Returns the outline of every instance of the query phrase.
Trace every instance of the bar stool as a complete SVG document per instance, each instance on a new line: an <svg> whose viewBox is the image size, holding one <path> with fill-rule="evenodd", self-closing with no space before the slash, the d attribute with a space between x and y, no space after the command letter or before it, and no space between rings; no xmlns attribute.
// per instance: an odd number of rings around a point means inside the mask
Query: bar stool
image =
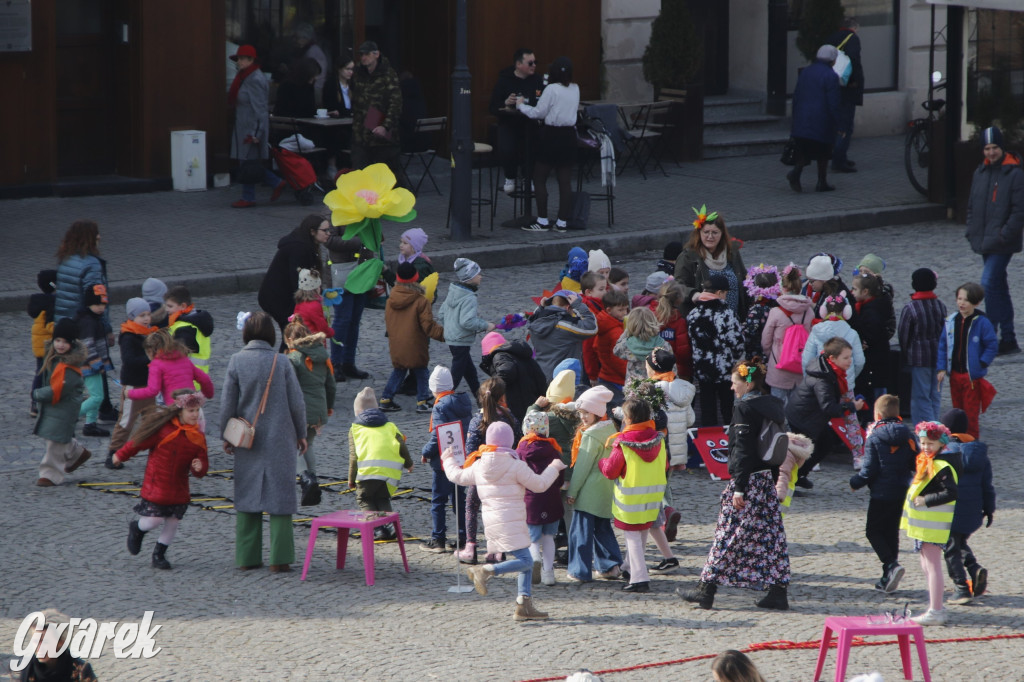
<svg viewBox="0 0 1024 682"><path fill-rule="evenodd" d="M496 196L493 189L494 183L493 179L494 175L493 170L496 164L496 159L493 153L493 147L487 143L474 142L474 147L471 159L471 168L476 174L476 196L471 195L470 205L477 207L477 226L482 228L482 206L489 206L490 222L490 230L493 231L494 221L494 208ZM482 193L483 186L482 178L484 169L488 171L488 193L485 197ZM446 226L450 228L451 208L452 198L450 193Z"/></svg>

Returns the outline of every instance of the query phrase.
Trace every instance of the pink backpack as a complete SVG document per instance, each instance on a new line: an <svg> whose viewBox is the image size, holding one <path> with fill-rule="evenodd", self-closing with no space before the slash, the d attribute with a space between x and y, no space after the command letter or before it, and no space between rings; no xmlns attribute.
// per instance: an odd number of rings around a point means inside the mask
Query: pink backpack
<svg viewBox="0 0 1024 682"><path fill-rule="evenodd" d="M779 358L775 368L797 374L803 374L802 357L803 351L808 339L809 334L803 323L806 316L806 310L800 323L792 322L785 332Z"/></svg>

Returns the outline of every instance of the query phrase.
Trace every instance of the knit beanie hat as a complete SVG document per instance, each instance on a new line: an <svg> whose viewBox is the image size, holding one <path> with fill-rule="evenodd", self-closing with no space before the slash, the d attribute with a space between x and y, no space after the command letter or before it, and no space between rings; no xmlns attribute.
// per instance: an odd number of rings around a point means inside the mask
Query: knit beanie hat
<svg viewBox="0 0 1024 682"><path fill-rule="evenodd" d="M981 143L983 147L993 143L1001 148L1003 147L1003 135L1001 131L998 127L993 126L983 130L980 137Z"/></svg>
<svg viewBox="0 0 1024 682"><path fill-rule="evenodd" d="M562 370L570 370L574 372L577 384L582 383L583 373L583 369L581 361L575 358L566 358L556 365L552 372L552 377L557 376Z"/></svg>
<svg viewBox="0 0 1024 682"><path fill-rule="evenodd" d="M142 296L147 302L159 305L163 305L163 298L168 289L167 285L161 280L154 278L147 278L142 285Z"/></svg>
<svg viewBox="0 0 1024 682"><path fill-rule="evenodd" d="M674 370L676 360L674 354L670 351L663 348L656 348L646 357L646 364L659 373L669 372Z"/></svg>
<svg viewBox="0 0 1024 682"><path fill-rule="evenodd" d="M588 265L587 252L579 247L572 247L569 252L567 257L566 266L561 273L561 277L568 277L574 281L579 282L581 278L588 270Z"/></svg>
<svg viewBox="0 0 1024 682"><path fill-rule="evenodd" d="M576 401L576 405L577 409L584 410L600 416L606 415L607 404L613 397L611 390L601 385L586 390Z"/></svg>
<svg viewBox="0 0 1024 682"><path fill-rule="evenodd" d="M369 386L365 386L357 395L354 400L353 407L354 414L358 415L368 410L378 407L378 403L373 388Z"/></svg>
<svg viewBox="0 0 1024 682"><path fill-rule="evenodd" d="M129 299L126 304L126 315L129 320L133 320L140 314L150 312L149 304L142 298L135 297Z"/></svg>
<svg viewBox="0 0 1024 682"><path fill-rule="evenodd" d="M919 268L912 273L912 286L915 291L920 292L934 291L937 286L937 276L933 271L927 268Z"/></svg>
<svg viewBox="0 0 1024 682"><path fill-rule="evenodd" d="M455 273L460 282L464 283L471 280L481 272L480 266L473 260L466 258L457 258L454 263L454 267Z"/></svg>
<svg viewBox="0 0 1024 682"><path fill-rule="evenodd" d="M321 281L318 271L303 268L299 270L298 281L298 286L299 290L308 291L318 291L321 285Z"/></svg>
<svg viewBox="0 0 1024 682"><path fill-rule="evenodd" d="M941 420L944 425L953 433L968 433L968 418L966 412L958 408L952 408L943 414Z"/></svg>
<svg viewBox="0 0 1024 682"><path fill-rule="evenodd" d="M414 254L407 259L402 259L400 254L400 262L410 262L421 255L422 251L428 240L428 235L420 228L413 227L402 233L401 239L409 243L414 248Z"/></svg>
<svg viewBox="0 0 1024 682"><path fill-rule="evenodd" d="M730 289L729 280L725 275L714 273L709 278L709 286L706 290L710 292L726 291Z"/></svg>
<svg viewBox="0 0 1024 682"><path fill-rule="evenodd" d="M505 343L505 339L500 333L492 331L484 336L481 342L481 351L483 356L487 356L496 348L504 344Z"/></svg>
<svg viewBox="0 0 1024 682"><path fill-rule="evenodd" d="M835 275L831 259L825 254L820 254L812 257L809 262L805 272L806 277L811 280L827 281L833 279Z"/></svg>
<svg viewBox="0 0 1024 682"><path fill-rule="evenodd" d="M572 400L575 394L576 373L572 370L566 369L557 373L555 377L548 386L545 397L553 404L560 404L567 400Z"/></svg>
<svg viewBox="0 0 1024 682"><path fill-rule="evenodd" d="M52 336L53 339L60 338L72 343L78 339L79 335L78 325L73 319L64 317L60 319L54 324Z"/></svg>
<svg viewBox="0 0 1024 682"><path fill-rule="evenodd" d="M409 262L398 264L396 271L396 281L402 283L416 283L419 279L419 275L415 267Z"/></svg>
<svg viewBox="0 0 1024 682"><path fill-rule="evenodd" d="M488 426L485 436L485 444L506 448L512 448L514 441L514 434L512 429L505 421L497 421Z"/></svg>
<svg viewBox="0 0 1024 682"><path fill-rule="evenodd" d="M446 391L450 391L454 389L453 379L450 370L446 367L442 365L436 365L428 380L428 387L432 393L437 394Z"/></svg>
<svg viewBox="0 0 1024 682"><path fill-rule="evenodd" d="M37 275L37 284L40 290L44 293L49 294L55 292L55 284L57 277L57 270L47 269L49 270L41 270Z"/></svg>
<svg viewBox="0 0 1024 682"><path fill-rule="evenodd" d="M611 265L609 257L600 249L588 251L588 271L593 272L597 272L602 269L610 269Z"/></svg>
<svg viewBox="0 0 1024 682"><path fill-rule="evenodd" d="M675 261L681 253L683 249L683 244L679 241L670 241L664 248L663 255L663 259L669 261Z"/></svg>
<svg viewBox="0 0 1024 682"><path fill-rule="evenodd" d="M886 265L884 260L875 254L869 253L863 257L858 265L858 269L867 268L873 275L880 275L884 272Z"/></svg>
<svg viewBox="0 0 1024 682"><path fill-rule="evenodd" d="M647 276L644 289L651 293L657 293L667 280L673 279L672 277L666 273L659 271Z"/></svg>
<svg viewBox="0 0 1024 682"><path fill-rule="evenodd" d="M106 287L103 285L94 285L87 289L83 297L83 305L87 307L100 304L107 304L109 301L106 291Z"/></svg>
<svg viewBox="0 0 1024 682"><path fill-rule="evenodd" d="M538 410L534 410L526 413L522 423L522 430L524 434L531 431L544 438L548 437L549 433L549 418L546 412Z"/></svg>

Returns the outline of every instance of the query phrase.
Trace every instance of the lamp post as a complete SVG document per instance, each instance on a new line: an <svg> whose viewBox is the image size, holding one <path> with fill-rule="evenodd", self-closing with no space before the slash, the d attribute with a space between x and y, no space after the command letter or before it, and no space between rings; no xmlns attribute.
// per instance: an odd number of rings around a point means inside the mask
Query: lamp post
<svg viewBox="0 0 1024 682"><path fill-rule="evenodd" d="M471 238L471 190L473 146L471 128L471 77L467 63L467 0L456 0L455 21L456 25L455 66L451 77L452 95L452 120L451 151L453 163L451 175L451 239L458 241L465 241Z"/></svg>

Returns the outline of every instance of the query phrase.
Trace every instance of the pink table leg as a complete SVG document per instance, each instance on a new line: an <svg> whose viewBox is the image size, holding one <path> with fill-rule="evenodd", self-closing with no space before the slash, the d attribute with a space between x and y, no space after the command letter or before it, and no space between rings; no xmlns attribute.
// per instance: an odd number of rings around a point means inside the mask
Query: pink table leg
<svg viewBox="0 0 1024 682"><path fill-rule="evenodd" d="M837 638L838 644L837 649L836 672L834 678L835 682L843 682L845 678L845 672L847 667L849 654L850 653L852 636L844 627L838 634Z"/></svg>
<svg viewBox="0 0 1024 682"><path fill-rule="evenodd" d="M360 528L362 542L363 556L366 584L369 586L373 586L375 582L374 547L373 530L371 524L366 524Z"/></svg>
<svg viewBox="0 0 1024 682"><path fill-rule="evenodd" d="M349 528L338 528L336 560L336 569L343 569L345 565L349 535Z"/></svg>
<svg viewBox="0 0 1024 682"><path fill-rule="evenodd" d="M909 680L913 680L912 669L912 665L909 638L908 634L898 634L898 640L904 675L904 679Z"/></svg>
<svg viewBox="0 0 1024 682"><path fill-rule="evenodd" d="M815 671L814 682L818 682L820 680L821 674L827 654L832 635L832 631L828 625L825 625L822 637Z"/></svg>
<svg viewBox="0 0 1024 682"><path fill-rule="evenodd" d="M310 534L307 544L306 554L301 579L303 582L306 578L313 553L319 528L319 525L315 519L312 523Z"/></svg>
<svg viewBox="0 0 1024 682"><path fill-rule="evenodd" d="M931 682L929 667L927 657L923 632L920 631L915 634L914 638L923 675L924 682Z"/></svg>
<svg viewBox="0 0 1024 682"><path fill-rule="evenodd" d="M398 542L404 566L406 573L410 572L409 566L407 561L406 554L404 547L404 542L400 522L397 515L393 523L396 531L397 542Z"/></svg>

